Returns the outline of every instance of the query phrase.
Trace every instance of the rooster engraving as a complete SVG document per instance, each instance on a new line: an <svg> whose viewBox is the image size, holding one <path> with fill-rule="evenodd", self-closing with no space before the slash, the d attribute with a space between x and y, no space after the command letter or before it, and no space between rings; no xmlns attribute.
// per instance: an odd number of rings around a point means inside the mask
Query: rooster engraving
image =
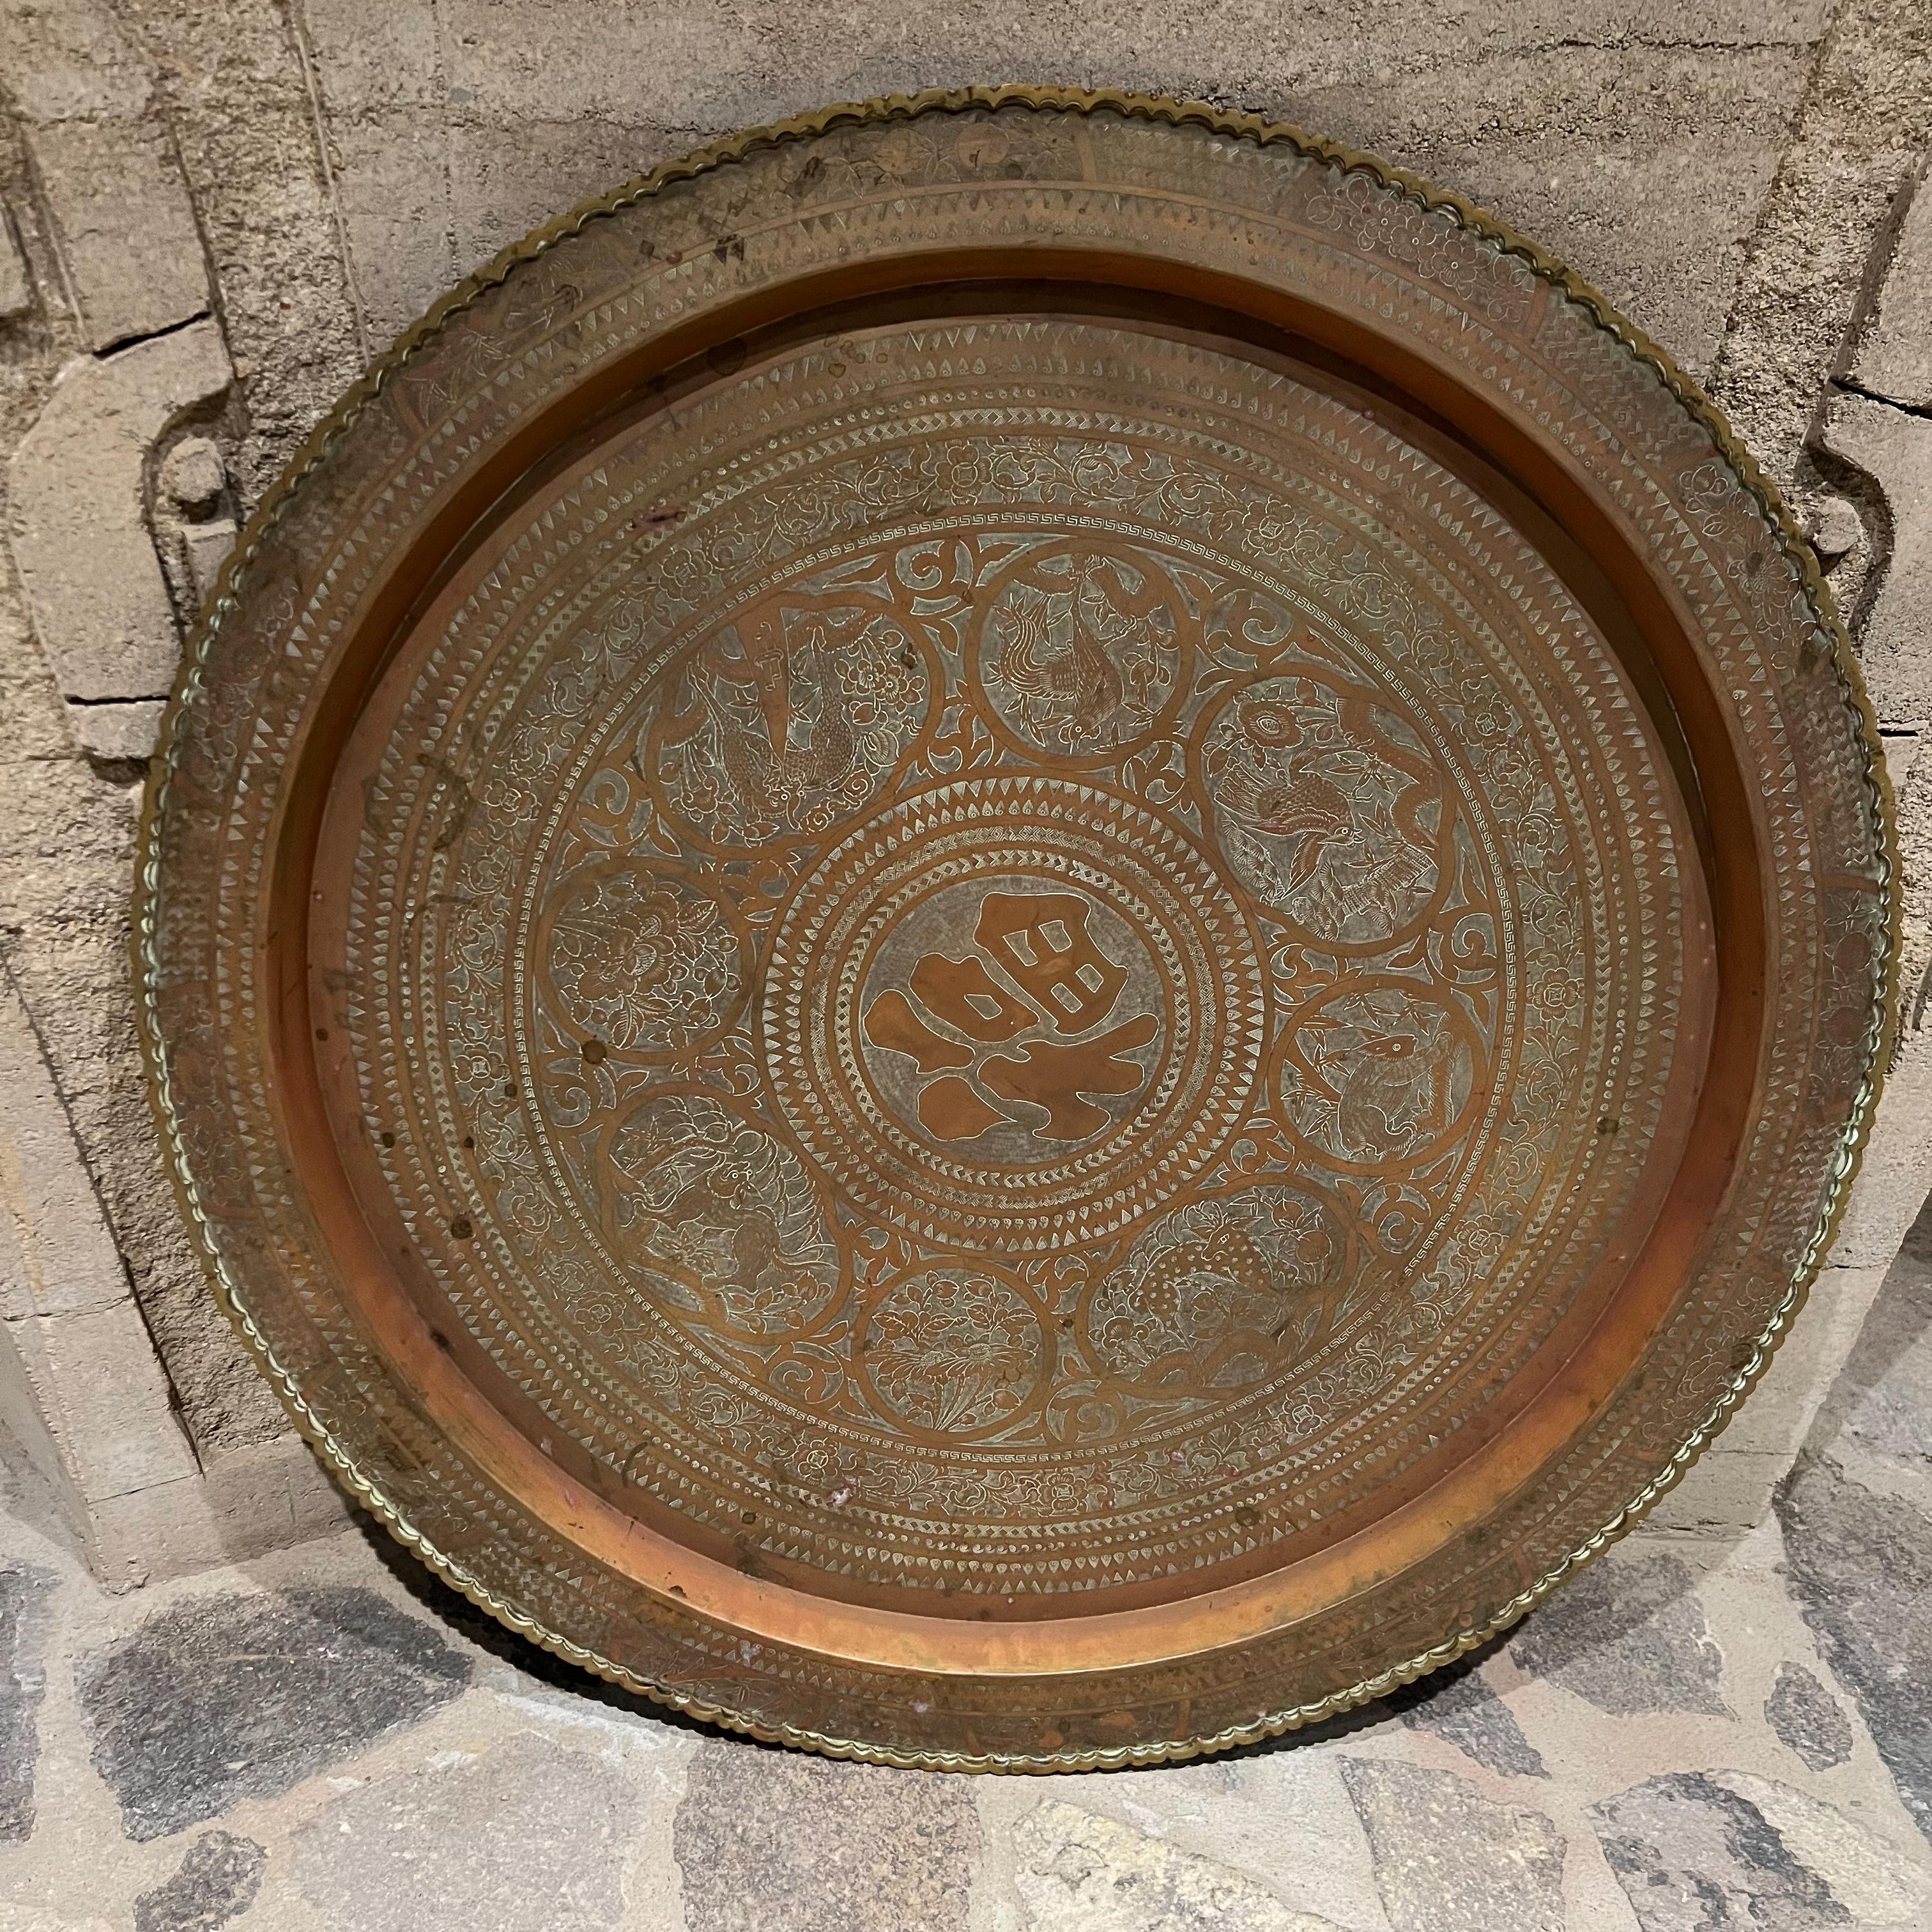
<svg viewBox="0 0 1932 1932"><path fill-rule="evenodd" d="M1206 773L1228 859L1245 883L1264 902L1317 937L1345 944L1376 944L1390 938L1418 916L1433 895L1442 877L1434 850L1442 803L1425 754L1378 725L1372 707L1310 680L1292 679L1258 686L1215 728L1208 748Z"/></svg>
<svg viewBox="0 0 1932 1932"><path fill-rule="evenodd" d="M656 760L683 815L701 830L738 844L821 827L840 811L862 802L912 734L924 706L924 675L912 643L890 616L861 606L768 601L704 642L686 667L674 706L656 731Z"/></svg>
<svg viewBox="0 0 1932 1932"><path fill-rule="evenodd" d="M1179 628L1170 595L1156 577L1119 558L1055 554L1039 560L1004 589L988 617L985 668L988 694L1007 722L1046 748L1078 752L1100 749L1136 738L1150 724L1172 681Z"/></svg>

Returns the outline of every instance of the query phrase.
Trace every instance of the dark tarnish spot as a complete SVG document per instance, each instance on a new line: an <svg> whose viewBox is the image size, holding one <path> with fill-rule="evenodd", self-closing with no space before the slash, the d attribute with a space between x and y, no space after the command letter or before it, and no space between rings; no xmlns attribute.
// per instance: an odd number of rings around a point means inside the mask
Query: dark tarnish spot
<svg viewBox="0 0 1932 1932"><path fill-rule="evenodd" d="M34 1790L39 1746L38 1714L45 1690L40 1661L44 1637L43 1605L57 1580L51 1573L22 1563L0 1567L0 1844L25 1842L32 1834L35 1820Z"/></svg>
<svg viewBox="0 0 1932 1932"><path fill-rule="evenodd" d="M203 1833L192 1846L176 1874L136 1899L134 1915L134 1932L214 1932L246 1911L256 1894L268 1858L263 1846L252 1840L218 1830Z"/></svg>
<svg viewBox="0 0 1932 1932"><path fill-rule="evenodd" d="M674 1854L685 1876L684 1908L690 1932L964 1932L969 1922L971 1882L981 1846L980 1826L968 1780L920 1775L707 1740L694 1759L674 1828Z"/></svg>
<svg viewBox="0 0 1932 1932"><path fill-rule="evenodd" d="M75 1682L83 1720L93 1736L92 1764L119 1802L128 1836L146 1842L220 1816L242 1798L276 1796L453 1700L469 1682L470 1664L432 1628L364 1588L334 1587L205 1598L152 1616L134 1634L80 1660Z"/></svg>
<svg viewBox="0 0 1932 1932"><path fill-rule="evenodd" d="M630 532L666 527L680 521L688 512L682 506L664 504L656 506L633 518L628 527Z"/></svg>
<svg viewBox="0 0 1932 1932"><path fill-rule="evenodd" d="M431 754L424 754L417 760L434 772L450 794L450 803L443 824L430 844L433 852L448 850L460 836L472 808L472 796L468 782L446 759Z"/></svg>

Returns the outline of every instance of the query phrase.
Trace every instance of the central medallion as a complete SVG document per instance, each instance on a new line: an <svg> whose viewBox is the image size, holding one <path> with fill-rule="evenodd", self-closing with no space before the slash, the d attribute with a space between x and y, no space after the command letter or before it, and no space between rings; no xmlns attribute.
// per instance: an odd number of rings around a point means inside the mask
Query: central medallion
<svg viewBox="0 0 1932 1932"><path fill-rule="evenodd" d="M1114 1234L1150 1213L1204 1169L1238 1126L1260 1075L1264 1047L1264 976L1251 928L1210 862L1183 828L1135 799L1058 778L1000 776L950 784L895 801L830 852L794 895L774 942L764 1007L764 1058L773 1093L800 1144L846 1199L923 1238L966 1251L1058 1249Z"/></svg>

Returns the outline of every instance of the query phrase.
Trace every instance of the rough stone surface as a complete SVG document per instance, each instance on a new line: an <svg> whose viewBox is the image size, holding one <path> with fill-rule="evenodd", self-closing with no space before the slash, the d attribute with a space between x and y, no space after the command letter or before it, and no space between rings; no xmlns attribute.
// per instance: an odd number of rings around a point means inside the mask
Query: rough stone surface
<svg viewBox="0 0 1932 1932"><path fill-rule="evenodd" d="M1652 1711L1728 1715L1720 1690L1722 1657L1709 1634L1690 1567L1673 1555L1628 1556L1618 1551L1572 1578L1526 1622L1509 1647L1520 1664L1616 1715Z"/></svg>
<svg viewBox="0 0 1932 1932"><path fill-rule="evenodd" d="M98 1511L108 1500L196 1475L194 1453L168 1413L165 1381L28 1012L10 982L0 982L0 1083L8 1101L0 1115L0 1356L33 1424L16 1423L15 1432L47 1480L71 1528L110 1574L116 1558L100 1547Z"/></svg>
<svg viewBox="0 0 1932 1932"><path fill-rule="evenodd" d="M490 1928L490 1932L602 1932L620 1924L625 1909L621 1875L624 1850L634 1827L634 1798L622 1780L593 1757L527 1735L399 1777L374 1779L338 1796L295 1838L294 1881L328 1932L421 1932L428 1927Z"/></svg>
<svg viewBox="0 0 1932 1932"><path fill-rule="evenodd" d="M844 1766L797 1754L708 1742L694 1759L674 1828L674 1856L683 1875L685 1914L689 1932L766 1932L778 1900L788 1932L964 1932L969 1922L970 1873L981 1838L969 1780L944 1775L909 1777L874 1766Z"/></svg>
<svg viewBox="0 0 1932 1932"><path fill-rule="evenodd" d="M1814 1674L1800 1664L1781 1663L1771 1693L1764 1706L1765 1715L1778 1738L1814 1772L1832 1768L1849 1759L1855 1742L1850 1724L1832 1696Z"/></svg>
<svg viewBox="0 0 1932 1932"><path fill-rule="evenodd" d="M1748 244L1745 267L1730 300L1731 328L1710 376L1713 394L1773 478L1805 502L1816 484L1804 448L1822 392L1864 302L1867 266L1886 229L1900 182L1916 170L1932 130L1932 17L1920 0L1874 0L1834 8L1807 77L1793 126Z"/></svg>
<svg viewBox="0 0 1932 1932"><path fill-rule="evenodd" d="M226 482L226 468L219 446L208 437L195 436L184 438L171 448L160 466L160 481L162 489L184 512L199 518L210 514Z"/></svg>
<svg viewBox="0 0 1932 1932"><path fill-rule="evenodd" d="M23 1842L32 1834L35 1816L35 1775L40 1749L37 1715L46 1688L41 1664L43 1603L55 1580L48 1573L19 1561L0 1562L0 1844Z"/></svg>
<svg viewBox="0 0 1932 1932"><path fill-rule="evenodd" d="M32 1018L32 1029L146 1325L158 1346L172 1392L158 1409L123 1390L130 1424L143 1407L146 1424L178 1433L182 1418L202 1460L289 1433L286 1417L214 1301L165 1173L152 1123L134 1010L128 944L133 840L140 800L135 772L127 764L96 766L78 752L44 658L30 632L12 572L0 564L0 951ZM113 707L77 706L82 718ZM160 707L146 707L148 729Z"/></svg>
<svg viewBox="0 0 1932 1932"><path fill-rule="evenodd" d="M1333 1921L1292 1908L1247 1876L1213 1860L1185 1852L1128 1826L1051 1800L1022 1820L1014 1832L1016 1887L1034 1932L1217 1932L1235 1926L1244 1932L1339 1932Z"/></svg>
<svg viewBox="0 0 1932 1932"><path fill-rule="evenodd" d="M81 1664L76 1688L93 1735L93 1762L118 1799L129 1837L146 1841L220 1814L240 1797L273 1795L360 1750L396 1727L414 1722L460 1692L469 1666L433 1629L362 1588L336 1588L208 1598L156 1616L132 1635Z"/></svg>
<svg viewBox="0 0 1932 1932"><path fill-rule="evenodd" d="M1864 1723L1922 1832L1932 1840L1932 1523L1908 1504L1874 1492L1850 1478L1827 1456L1802 1459L1778 1498L1793 1585L1832 1672L1856 1698Z"/></svg>
<svg viewBox="0 0 1932 1932"><path fill-rule="evenodd" d="M1529 1743L1514 1715L1476 1670L1452 1669L1420 1682L1412 1694L1396 1700L1405 1723L1413 1727L1432 1732L1454 1744L1474 1761L1502 1776L1546 1778L1549 1775L1540 1753Z"/></svg>
<svg viewBox="0 0 1932 1932"><path fill-rule="evenodd" d="M263 1847L250 1839L217 1829L201 1834L188 1850L177 1873L135 1900L134 1932L214 1932L246 1911L258 1892L267 1855Z"/></svg>
<svg viewBox="0 0 1932 1932"><path fill-rule="evenodd" d="M1456 1774L1352 1757L1343 1760L1343 1778L1367 1833L1376 1861L1378 1888L1394 1932L1561 1932L1567 1922L1562 1892L1565 1841L1542 1812L1498 1805Z"/></svg>

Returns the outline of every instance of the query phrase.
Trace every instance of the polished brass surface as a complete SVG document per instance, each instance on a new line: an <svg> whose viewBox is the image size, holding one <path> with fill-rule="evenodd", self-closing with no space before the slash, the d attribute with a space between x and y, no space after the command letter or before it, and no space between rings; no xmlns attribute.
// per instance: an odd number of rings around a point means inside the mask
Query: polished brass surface
<svg viewBox="0 0 1932 1932"><path fill-rule="evenodd" d="M437 307L344 402L254 519L190 649L151 787L136 934L157 1101L184 1202L240 1330L350 1489L446 1578L516 1629L619 1682L762 1737L907 1766L1047 1770L1148 1762L1259 1738L1382 1694L1501 1628L1647 1508L1722 1423L1791 1318L1842 1206L1885 1054L1896 917L1888 800L1868 707L1816 567L1774 494L1694 385L1574 277L1454 198L1288 129L1138 98L999 89L843 108L710 149L537 234Z"/></svg>

